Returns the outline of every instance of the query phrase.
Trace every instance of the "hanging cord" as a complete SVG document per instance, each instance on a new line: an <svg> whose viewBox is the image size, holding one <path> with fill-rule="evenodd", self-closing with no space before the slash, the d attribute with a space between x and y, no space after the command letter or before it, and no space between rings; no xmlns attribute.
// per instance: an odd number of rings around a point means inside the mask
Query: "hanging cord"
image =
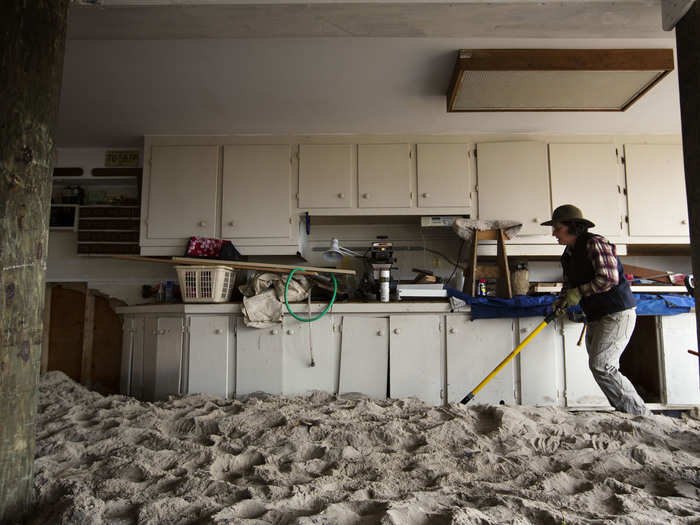
<svg viewBox="0 0 700 525"><path fill-rule="evenodd" d="M338 287L335 275L331 273L332 281L333 279L334 288L331 300L324 310L316 317L303 318L298 316L292 311L288 301L288 288L294 274L298 271L305 271L301 268L295 268L290 273L286 282L284 290L284 302L289 313L296 319L302 322L311 322L319 319L325 315L331 308L335 301Z"/></svg>
<svg viewBox="0 0 700 525"><path fill-rule="evenodd" d="M450 282L456 271L459 265L461 259L462 251L463 247L465 243L465 239L462 239L457 257L457 260L450 276L445 282L446 284Z"/></svg>
<svg viewBox="0 0 700 525"><path fill-rule="evenodd" d="M315 362L313 354L312 333L312 327L310 323L308 324L309 346L309 350L310 358L309 367L315 367ZM309 290L308 300L307 305L308 303L308 312L310 318L311 316L311 294Z"/></svg>

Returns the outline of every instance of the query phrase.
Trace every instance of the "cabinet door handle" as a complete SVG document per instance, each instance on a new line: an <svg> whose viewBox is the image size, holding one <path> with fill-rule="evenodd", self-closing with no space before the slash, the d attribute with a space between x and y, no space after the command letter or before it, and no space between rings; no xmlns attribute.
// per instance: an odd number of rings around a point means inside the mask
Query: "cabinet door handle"
<svg viewBox="0 0 700 525"><path fill-rule="evenodd" d="M166 329L159 329L154 331L154 335L165 335L167 331Z"/></svg>
<svg viewBox="0 0 700 525"><path fill-rule="evenodd" d="M533 217L533 222L536 223L540 223L540 218L536 217L534 219Z"/></svg>
<svg viewBox="0 0 700 525"><path fill-rule="evenodd" d="M222 334L223 332L223 330L221 329L215 329L215 334Z"/></svg>
<svg viewBox="0 0 700 525"><path fill-rule="evenodd" d="M396 328L393 330L394 334L399 335L400 333L400 329L398 328Z"/></svg>
<svg viewBox="0 0 700 525"><path fill-rule="evenodd" d="M380 329L381 330L377 330L377 336L382 336L384 335L384 331Z"/></svg>
<svg viewBox="0 0 700 525"><path fill-rule="evenodd" d="M233 228L234 226L235 228L235 221L229 221L228 226Z"/></svg>
<svg viewBox="0 0 700 525"><path fill-rule="evenodd" d="M339 199L343 199L345 197L344 193L338 193L337 196Z"/></svg>
<svg viewBox="0 0 700 525"><path fill-rule="evenodd" d="M424 198L430 198L430 194L428 193L423 193L422 196Z"/></svg>
<svg viewBox="0 0 700 525"><path fill-rule="evenodd" d="M685 219L683 219L682 221L681 219L681 224L684 225L685 225L689 222Z"/></svg>
<svg viewBox="0 0 700 525"><path fill-rule="evenodd" d="M205 221L201 221L197 224L201 227L205 227L207 226L207 222Z"/></svg>
<svg viewBox="0 0 700 525"><path fill-rule="evenodd" d="M272 329L270 332L271 335L277 335L279 333L277 329Z"/></svg>
<svg viewBox="0 0 700 525"><path fill-rule="evenodd" d="M368 193L364 193L363 196L364 199L368 199L369 198L369 194Z"/></svg>
<svg viewBox="0 0 700 525"><path fill-rule="evenodd" d="M456 333L456 329L454 328L450 328L449 331L450 334L454 334Z"/></svg>
<svg viewBox="0 0 700 525"><path fill-rule="evenodd" d="M295 332L293 331L295 330L289 329L287 331L288 336L289 335L294 335Z"/></svg>

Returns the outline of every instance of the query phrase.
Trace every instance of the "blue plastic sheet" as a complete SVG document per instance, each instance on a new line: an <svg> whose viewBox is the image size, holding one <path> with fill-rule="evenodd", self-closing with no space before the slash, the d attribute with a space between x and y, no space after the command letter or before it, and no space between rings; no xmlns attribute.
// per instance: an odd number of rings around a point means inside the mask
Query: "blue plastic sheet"
<svg viewBox="0 0 700 525"><path fill-rule="evenodd" d="M551 311L551 307L557 296L553 295L531 296L516 296L511 299L506 299L493 297L471 296L451 287L445 286L448 297L455 297L464 301L471 306L472 319L544 317ZM637 315L673 315L689 312L695 305L694 298L685 295L675 294L639 294L635 293L634 296L637 302ZM580 311L580 306L568 309L574 311Z"/></svg>

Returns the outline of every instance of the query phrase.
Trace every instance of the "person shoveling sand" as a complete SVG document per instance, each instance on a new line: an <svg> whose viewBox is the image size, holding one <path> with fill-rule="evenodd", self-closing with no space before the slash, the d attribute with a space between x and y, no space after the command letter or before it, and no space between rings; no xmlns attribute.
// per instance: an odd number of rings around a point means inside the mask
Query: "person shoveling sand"
<svg viewBox="0 0 700 525"><path fill-rule="evenodd" d="M58 371L42 376L38 419L34 486L37 505L28 523L113 524L332 524L345 525L400 524L404 525L534 523L697 523L700 519L700 423L697 410L681 420L660 416L641 417L612 413L570 413L562 409L481 405L433 407L414 399L372 400L357 395L339 399L320 391L298 399L259 394L244 400L226 400L198 394L151 404L122 396L103 396L85 389Z"/></svg>

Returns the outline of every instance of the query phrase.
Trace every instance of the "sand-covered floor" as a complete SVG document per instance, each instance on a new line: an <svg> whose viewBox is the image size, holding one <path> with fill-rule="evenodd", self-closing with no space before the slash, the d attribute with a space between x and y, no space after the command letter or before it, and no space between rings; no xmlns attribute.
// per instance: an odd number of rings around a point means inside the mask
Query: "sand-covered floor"
<svg viewBox="0 0 700 525"><path fill-rule="evenodd" d="M491 406L434 408L413 400L336 399L320 392L305 398L255 397L242 402L195 395L158 403L145 403L121 396L104 397L81 387L57 371L42 377L36 452L35 487L39 505L31 523L266 524L487 524L700 523L700 422L692 418L676 419L663 416L644 418L608 413L569 413L561 409Z"/></svg>

